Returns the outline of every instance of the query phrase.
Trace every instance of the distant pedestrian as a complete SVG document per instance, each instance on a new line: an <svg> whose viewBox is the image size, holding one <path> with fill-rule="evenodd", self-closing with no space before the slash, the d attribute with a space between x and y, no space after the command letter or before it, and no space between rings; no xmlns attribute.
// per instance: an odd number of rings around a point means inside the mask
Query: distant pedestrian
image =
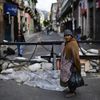
<svg viewBox="0 0 100 100"><path fill-rule="evenodd" d="M79 42L81 39L81 27L80 26L76 29L77 39Z"/></svg>
<svg viewBox="0 0 100 100"><path fill-rule="evenodd" d="M61 86L67 87L68 85L69 90L67 94L66 93L66 97L70 97L75 95L76 93L75 94L76 87L70 87L68 83L69 80L71 76L72 72L71 68L72 69L75 68L80 74L81 70L80 65L79 50L78 45L76 39L74 38L72 33L71 30L68 29L64 31L64 36L65 42L63 50L61 56L61 69L60 78L60 82Z"/></svg>
<svg viewBox="0 0 100 100"><path fill-rule="evenodd" d="M25 42L25 39L23 34L21 32L17 37L15 41L18 42ZM22 57L23 55L23 45L18 44L17 46L18 50L18 56Z"/></svg>

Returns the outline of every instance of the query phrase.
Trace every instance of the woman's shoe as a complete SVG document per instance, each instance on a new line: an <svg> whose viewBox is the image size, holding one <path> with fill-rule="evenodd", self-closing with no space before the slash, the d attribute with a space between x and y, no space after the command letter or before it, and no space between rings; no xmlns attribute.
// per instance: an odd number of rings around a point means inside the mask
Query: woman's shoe
<svg viewBox="0 0 100 100"><path fill-rule="evenodd" d="M76 92L69 92L64 96L68 98L75 96L76 94Z"/></svg>

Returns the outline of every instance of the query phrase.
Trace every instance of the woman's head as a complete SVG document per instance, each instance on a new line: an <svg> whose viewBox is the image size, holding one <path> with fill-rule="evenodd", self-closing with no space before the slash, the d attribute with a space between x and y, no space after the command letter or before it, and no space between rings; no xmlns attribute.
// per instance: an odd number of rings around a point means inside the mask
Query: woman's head
<svg viewBox="0 0 100 100"><path fill-rule="evenodd" d="M68 29L64 31L64 38L66 41L70 41L72 39L73 35L71 30Z"/></svg>

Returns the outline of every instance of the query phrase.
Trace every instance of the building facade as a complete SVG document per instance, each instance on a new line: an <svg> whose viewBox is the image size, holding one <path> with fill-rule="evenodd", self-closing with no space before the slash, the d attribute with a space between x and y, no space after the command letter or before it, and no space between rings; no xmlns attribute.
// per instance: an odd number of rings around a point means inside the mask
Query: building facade
<svg viewBox="0 0 100 100"><path fill-rule="evenodd" d="M57 13L57 21L58 21L60 26L60 30L63 31L67 28L71 29L73 31L77 29L79 27L81 27L81 35L84 36L97 40L99 40L100 38L100 22L99 18L100 14L100 0L60 0L62 1L58 0L57 1L58 6L57 10L58 8Z"/></svg>
<svg viewBox="0 0 100 100"><path fill-rule="evenodd" d="M34 9L35 11L35 6L37 2L37 0L0 0L0 39L1 39L0 41L3 41L4 39L8 41L12 41L12 42L16 40L17 37L18 39L18 35L19 37L21 33L26 33L24 32L30 33L31 31L34 32L34 19L35 13Z"/></svg>
<svg viewBox="0 0 100 100"><path fill-rule="evenodd" d="M57 31L57 26L56 17L57 7L57 3L52 3L51 9L51 13L50 17L52 28L54 31Z"/></svg>

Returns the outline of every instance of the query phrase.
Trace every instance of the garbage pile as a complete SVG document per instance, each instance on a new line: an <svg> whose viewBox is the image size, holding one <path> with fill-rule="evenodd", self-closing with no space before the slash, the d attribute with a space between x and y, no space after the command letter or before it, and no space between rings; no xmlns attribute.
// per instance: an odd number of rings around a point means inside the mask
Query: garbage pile
<svg viewBox="0 0 100 100"><path fill-rule="evenodd" d="M30 86L37 87L44 89L50 90L61 91L62 91L66 88L61 87L60 84L60 70L52 70L54 66L52 65L54 64L50 63L46 60L40 57L36 57L35 59L31 59L31 61L36 61L40 63L27 64L26 62L20 63L14 62L12 63L8 61L9 62L3 62L2 64L0 60L1 67L0 65L1 70L0 79L5 80L14 80L19 84L25 84ZM81 70L82 70L81 72L82 76L86 76L86 72L98 72L99 68L99 60L81 60ZM82 48L85 54L88 55L97 55L99 54L98 50L91 49L86 51L86 50ZM19 57L14 58L16 59L23 60L27 60L27 58ZM82 53L80 50L80 55L82 55Z"/></svg>
<svg viewBox="0 0 100 100"><path fill-rule="evenodd" d="M39 63L35 63L30 65L22 64L22 65L18 63L7 64L10 62L5 62L2 66L2 70L0 75L0 79L5 80L14 80L19 84L25 84L30 86L37 87L44 89L50 90L61 91L62 91L66 88L61 87L59 82L60 78L60 71L58 70L53 70L52 71L53 67L52 63L50 63L45 60L41 59L44 62ZM23 58L21 59L20 57L21 60L25 58ZM39 59L38 60L39 62Z"/></svg>

